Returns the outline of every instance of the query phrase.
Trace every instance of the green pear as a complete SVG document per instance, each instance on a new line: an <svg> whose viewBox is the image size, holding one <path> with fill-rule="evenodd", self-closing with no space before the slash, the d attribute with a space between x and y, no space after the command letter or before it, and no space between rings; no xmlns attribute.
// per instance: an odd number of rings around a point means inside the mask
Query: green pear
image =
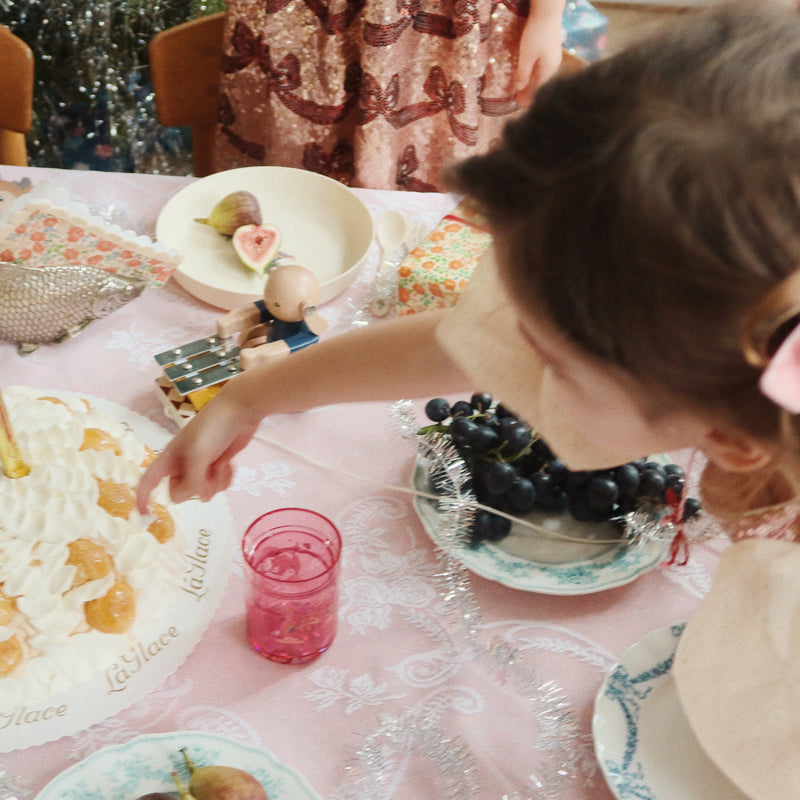
<svg viewBox="0 0 800 800"><path fill-rule="evenodd" d="M196 800L268 800L267 795L260 783L251 775L245 771L234 767L217 765L197 767L188 755L186 748L182 748L182 753L190 774L189 791Z"/></svg>

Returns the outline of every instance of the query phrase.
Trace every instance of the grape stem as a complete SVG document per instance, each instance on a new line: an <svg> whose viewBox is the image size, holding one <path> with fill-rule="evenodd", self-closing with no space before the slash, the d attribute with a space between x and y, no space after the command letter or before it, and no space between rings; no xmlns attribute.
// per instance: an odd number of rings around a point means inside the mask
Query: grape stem
<svg viewBox="0 0 800 800"><path fill-rule="evenodd" d="M441 423L435 423L423 427L419 429L418 434L421 435L426 435L436 433L448 433L448 426Z"/></svg>
<svg viewBox="0 0 800 800"><path fill-rule="evenodd" d="M510 456L504 456L502 453L503 448L508 444L508 440L503 440L495 447L484 453L476 453L475 457L484 461L495 461L505 463L512 463L530 453L532 445L540 438L535 432L532 432L531 441L529 444ZM442 423L434 423L418 428L417 435L424 436L437 433L449 434L449 426ZM476 413L463 418L470 419L478 419L487 415Z"/></svg>
<svg viewBox="0 0 800 800"><path fill-rule="evenodd" d="M196 765L188 754L188 751L186 747L180 749L185 763L190 773L190 775L194 773L196 769Z"/></svg>

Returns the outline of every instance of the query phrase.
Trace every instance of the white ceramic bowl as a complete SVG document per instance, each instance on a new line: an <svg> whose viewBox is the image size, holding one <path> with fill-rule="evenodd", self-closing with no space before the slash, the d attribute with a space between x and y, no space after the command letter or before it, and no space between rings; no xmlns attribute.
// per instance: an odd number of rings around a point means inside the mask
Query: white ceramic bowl
<svg viewBox="0 0 800 800"><path fill-rule="evenodd" d="M193 221L197 217L206 218L216 203L226 195L241 190L251 191L258 199L264 223L276 226L282 233L280 252L292 257L286 260L301 264L313 272L321 283L321 304L340 294L359 274L374 235L373 221L364 203L343 184L316 173L292 168L263 166L228 170L197 180L176 193L164 206L157 221L156 236L159 243L183 253L184 261L172 276L190 294L211 305L229 310L261 298L266 277L258 275L242 265L230 241L208 226Z"/></svg>

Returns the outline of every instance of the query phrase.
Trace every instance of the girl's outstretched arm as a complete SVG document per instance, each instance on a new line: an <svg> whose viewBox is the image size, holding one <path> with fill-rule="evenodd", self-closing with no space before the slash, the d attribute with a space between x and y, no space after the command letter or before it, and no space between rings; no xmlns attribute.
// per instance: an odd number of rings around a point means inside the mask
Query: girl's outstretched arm
<svg viewBox="0 0 800 800"><path fill-rule="evenodd" d="M471 391L468 380L438 345L434 332L444 313L431 311L373 325L326 340L238 375L178 433L142 476L138 491L138 508L144 514L152 490L164 477L169 478L170 496L177 503L198 495L204 502L229 486L233 476L232 457L247 445L262 419L270 414L298 412L317 406L346 402L392 400Z"/></svg>

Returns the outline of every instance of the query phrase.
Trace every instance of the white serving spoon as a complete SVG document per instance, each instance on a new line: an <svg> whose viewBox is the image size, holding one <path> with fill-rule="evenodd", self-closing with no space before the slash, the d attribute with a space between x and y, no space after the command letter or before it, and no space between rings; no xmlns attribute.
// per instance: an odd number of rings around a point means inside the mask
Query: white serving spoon
<svg viewBox="0 0 800 800"><path fill-rule="evenodd" d="M395 277L393 273L394 263L392 259L393 254L404 241L407 230L406 218L399 212L395 210L388 210L378 219L376 237L381 250L381 261L375 278L376 292L370 303L370 310L374 316L385 316L391 307L395 284Z"/></svg>
<svg viewBox="0 0 800 800"><path fill-rule="evenodd" d="M406 219L400 212L393 210L388 210L378 220L376 238L382 250L380 272L390 260L395 251L403 242L407 229Z"/></svg>

